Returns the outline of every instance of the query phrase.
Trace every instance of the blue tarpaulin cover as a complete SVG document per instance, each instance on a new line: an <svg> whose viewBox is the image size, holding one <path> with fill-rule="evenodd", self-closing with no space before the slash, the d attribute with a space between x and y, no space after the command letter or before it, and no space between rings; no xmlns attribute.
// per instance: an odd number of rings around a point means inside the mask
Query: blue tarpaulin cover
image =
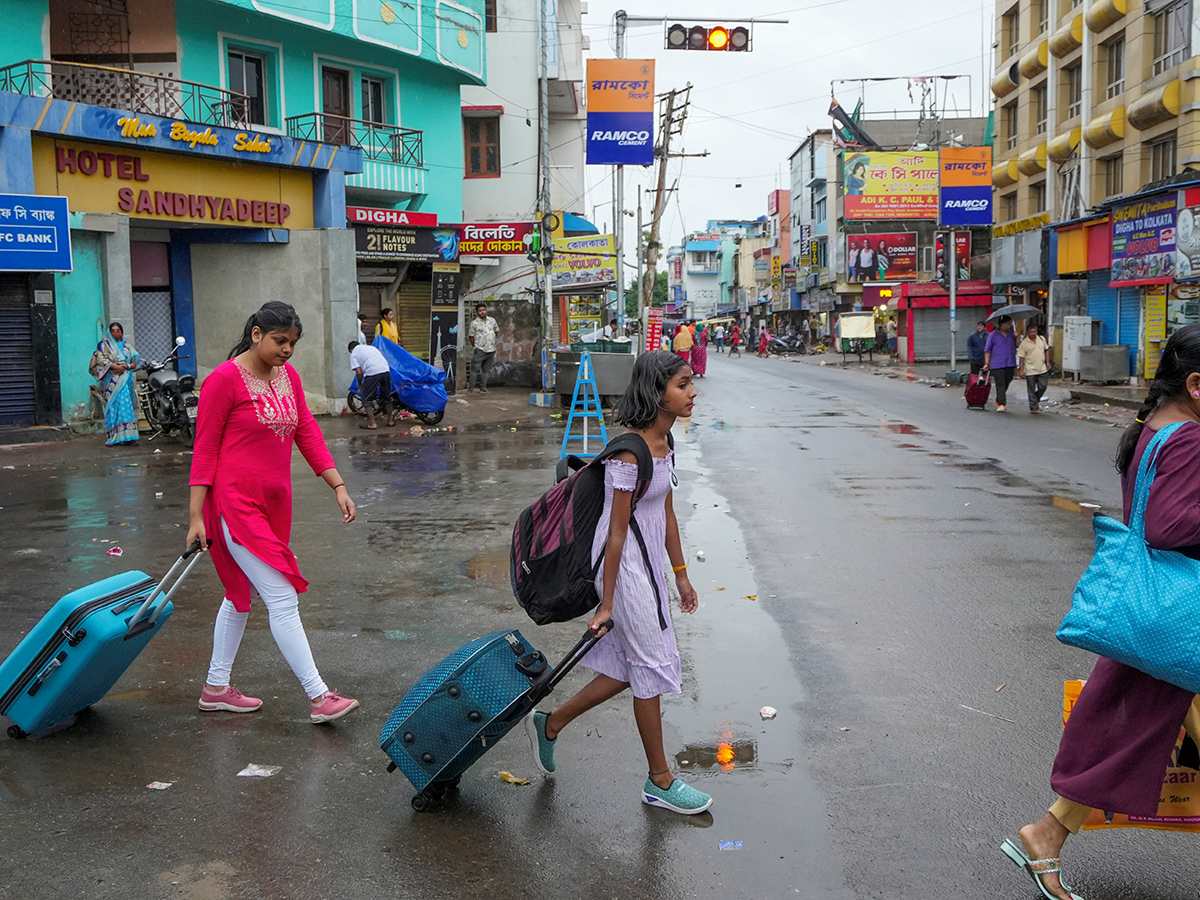
<svg viewBox="0 0 1200 900"><path fill-rule="evenodd" d="M392 387L402 401L414 411L430 413L443 410L449 400L445 385L446 372L419 359L391 340L379 335L374 338L372 345L382 353L389 363ZM357 391L359 388L356 377L351 385L350 391Z"/></svg>

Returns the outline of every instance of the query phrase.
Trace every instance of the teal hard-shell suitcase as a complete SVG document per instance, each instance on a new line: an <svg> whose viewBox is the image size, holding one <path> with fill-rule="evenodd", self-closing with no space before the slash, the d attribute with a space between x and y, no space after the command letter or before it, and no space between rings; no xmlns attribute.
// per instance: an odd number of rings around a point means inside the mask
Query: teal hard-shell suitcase
<svg viewBox="0 0 1200 900"><path fill-rule="evenodd" d="M8 730L9 737L19 738L46 728L86 708L103 698L150 640L163 627L173 611L171 597L201 556L199 542L188 548L159 583L142 572L133 571L108 578L64 595L31 630L0 666L0 712L13 723Z"/></svg>

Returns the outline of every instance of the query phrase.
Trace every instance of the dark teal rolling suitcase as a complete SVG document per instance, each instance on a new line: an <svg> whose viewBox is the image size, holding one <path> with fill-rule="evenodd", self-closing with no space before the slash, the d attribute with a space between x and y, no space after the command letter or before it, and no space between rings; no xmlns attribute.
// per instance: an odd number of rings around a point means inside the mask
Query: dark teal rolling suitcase
<svg viewBox="0 0 1200 900"><path fill-rule="evenodd" d="M541 652L534 649L519 631L513 630L477 638L443 660L418 680L394 710L380 734L380 747L390 757L389 772L399 768L417 790L411 801L414 809L421 812L458 783L462 774L532 711L600 639L589 630L555 668L550 666Z"/></svg>
<svg viewBox="0 0 1200 900"><path fill-rule="evenodd" d="M134 571L111 577L69 593L56 603L0 666L0 712L13 723L8 730L9 737L18 738L45 728L88 707L104 697L144 647L164 625L172 613L171 597L201 556L199 542L195 543L178 559L159 584L142 572Z"/></svg>

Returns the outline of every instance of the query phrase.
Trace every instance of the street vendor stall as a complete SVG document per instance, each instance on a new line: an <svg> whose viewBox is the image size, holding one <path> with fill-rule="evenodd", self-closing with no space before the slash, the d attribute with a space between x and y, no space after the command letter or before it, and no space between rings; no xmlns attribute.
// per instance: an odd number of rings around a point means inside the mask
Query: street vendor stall
<svg viewBox="0 0 1200 900"><path fill-rule="evenodd" d="M844 360L848 353L856 353L861 363L864 352L873 360L873 351L876 341L875 317L872 311L842 313L838 319L839 339L839 348Z"/></svg>

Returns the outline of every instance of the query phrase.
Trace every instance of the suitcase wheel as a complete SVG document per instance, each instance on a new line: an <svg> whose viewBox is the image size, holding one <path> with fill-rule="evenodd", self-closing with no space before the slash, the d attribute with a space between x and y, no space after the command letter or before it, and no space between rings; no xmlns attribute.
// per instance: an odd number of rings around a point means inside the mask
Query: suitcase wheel
<svg viewBox="0 0 1200 900"><path fill-rule="evenodd" d="M411 798L411 805L414 810L418 812L423 812L428 809L430 802L430 798L423 793L418 793Z"/></svg>
<svg viewBox="0 0 1200 900"><path fill-rule="evenodd" d="M7 732L8 737L12 739L17 740L27 737L27 733L17 725L13 724L8 727Z"/></svg>

